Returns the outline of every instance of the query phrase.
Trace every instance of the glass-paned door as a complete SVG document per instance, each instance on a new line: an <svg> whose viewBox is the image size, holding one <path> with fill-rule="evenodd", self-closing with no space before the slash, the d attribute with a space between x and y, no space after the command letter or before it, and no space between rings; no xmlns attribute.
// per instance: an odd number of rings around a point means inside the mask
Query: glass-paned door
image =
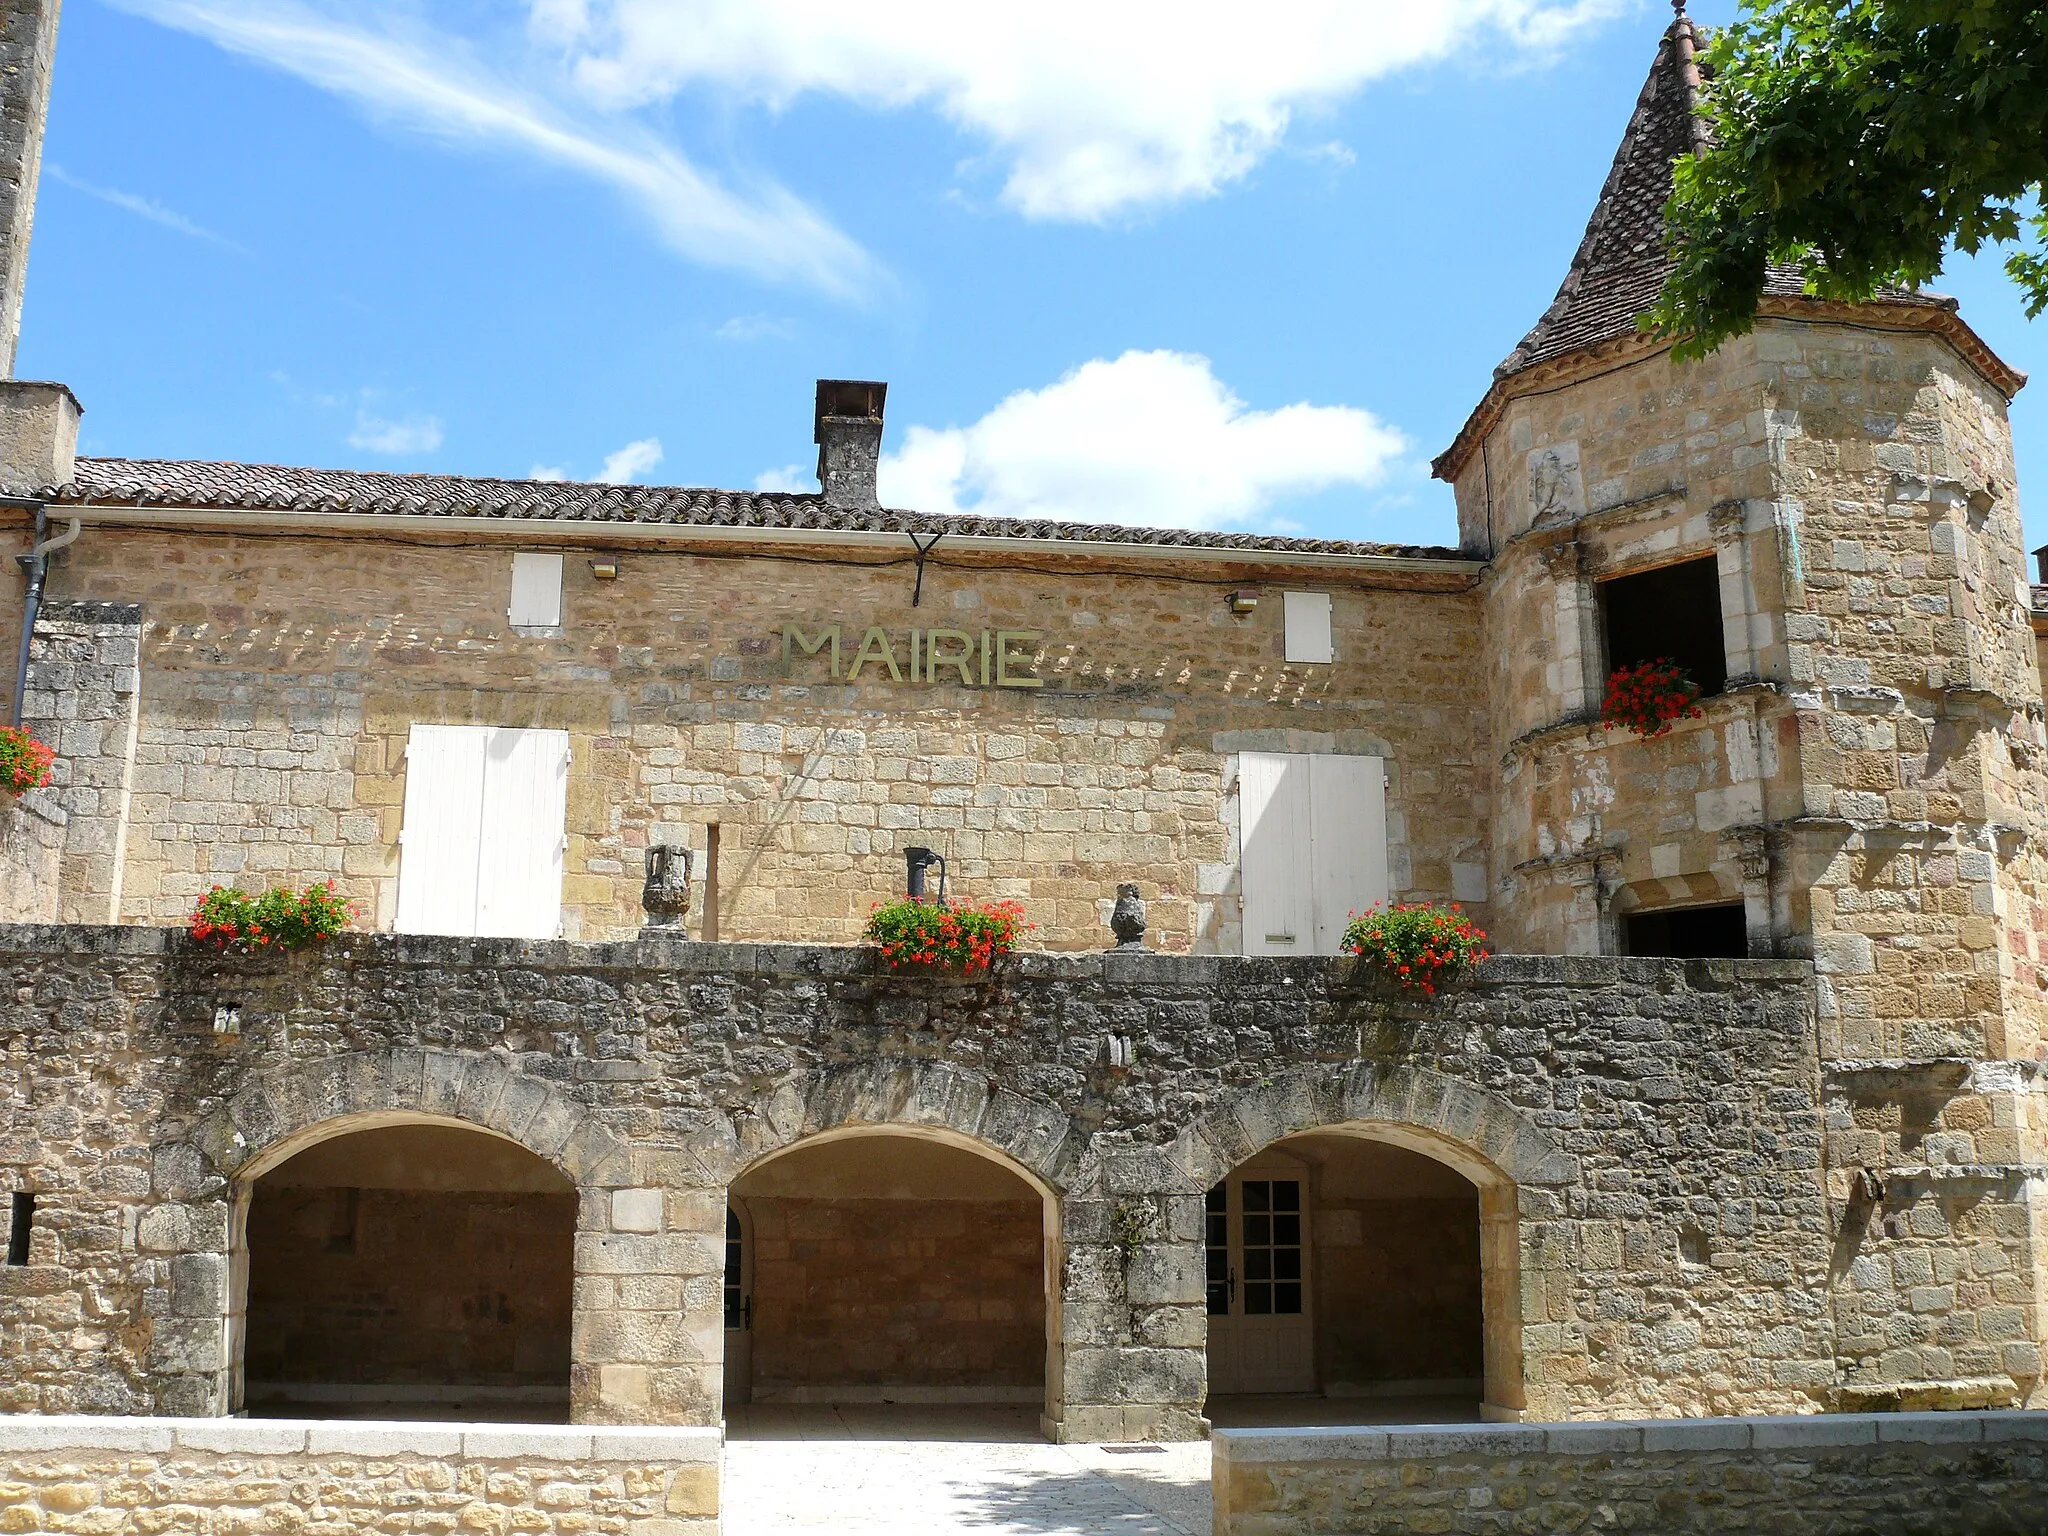
<svg viewBox="0 0 2048 1536"><path fill-rule="evenodd" d="M1210 1390L1219 1393L1274 1393L1314 1391L1313 1336L1308 1278L1309 1232L1306 1169L1281 1157L1261 1157L1248 1164L1208 1192L1206 1215Z"/></svg>
<svg viewBox="0 0 2048 1536"><path fill-rule="evenodd" d="M744 1227L739 1214L729 1204L726 1222L724 1293L724 1348L725 1402L748 1403L751 1395L751 1368L750 1353L752 1308L750 1255Z"/></svg>

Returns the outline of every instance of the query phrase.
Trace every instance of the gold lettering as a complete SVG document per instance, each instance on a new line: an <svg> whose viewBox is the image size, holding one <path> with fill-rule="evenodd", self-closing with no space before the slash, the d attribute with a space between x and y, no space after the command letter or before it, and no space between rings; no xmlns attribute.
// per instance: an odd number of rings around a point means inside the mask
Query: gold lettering
<svg viewBox="0 0 2048 1536"><path fill-rule="evenodd" d="M985 687L990 684L991 660L991 636L989 631L982 631L980 639L980 684Z"/></svg>
<svg viewBox="0 0 2048 1536"><path fill-rule="evenodd" d="M1037 632L997 631L996 636L997 645L996 664L996 685L1000 687L1023 688L1038 688L1043 686L1043 680L1028 673L1013 675L1010 670L1013 661L1035 666L1035 656L1015 648L1020 645L1036 641L1040 638Z"/></svg>
<svg viewBox="0 0 2048 1536"><path fill-rule="evenodd" d="M909 679L913 684L919 680L920 630L913 627L909 632Z"/></svg>
<svg viewBox="0 0 2048 1536"><path fill-rule="evenodd" d="M785 664L791 662L792 644L805 655L814 656L829 642L831 676L836 680L840 673L840 628L836 625L824 629L813 639L807 639L797 626L785 624L783 634L783 660Z"/></svg>
<svg viewBox="0 0 2048 1536"><path fill-rule="evenodd" d="M968 632L946 629L933 629L928 633L925 672L925 681L936 684L938 668L949 667L957 671L961 686L974 687L973 666L977 650L974 636ZM959 651L941 650L941 640L958 641Z"/></svg>
<svg viewBox="0 0 2048 1536"><path fill-rule="evenodd" d="M847 674L848 682L856 680L866 662L878 659L886 666L892 680L899 683L904 680L901 670L896 662L888 636L881 627L871 627L866 630Z"/></svg>

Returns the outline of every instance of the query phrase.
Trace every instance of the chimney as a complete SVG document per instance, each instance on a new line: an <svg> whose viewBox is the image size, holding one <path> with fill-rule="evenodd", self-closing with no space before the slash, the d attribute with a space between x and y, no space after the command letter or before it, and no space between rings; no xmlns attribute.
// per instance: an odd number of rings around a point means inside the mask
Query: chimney
<svg viewBox="0 0 2048 1536"><path fill-rule="evenodd" d="M825 503L830 507L854 510L870 510L879 506L876 486L887 384L873 381L818 380L816 394L814 438L819 448L817 473Z"/></svg>

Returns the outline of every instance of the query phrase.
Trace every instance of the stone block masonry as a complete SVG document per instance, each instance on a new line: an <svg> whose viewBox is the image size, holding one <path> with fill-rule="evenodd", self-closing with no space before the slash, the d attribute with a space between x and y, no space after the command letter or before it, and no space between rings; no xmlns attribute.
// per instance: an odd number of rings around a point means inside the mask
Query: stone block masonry
<svg viewBox="0 0 2048 1536"><path fill-rule="evenodd" d="M594 1433L547 1426L135 1418L0 1418L0 1530L64 1536L135 1536L166 1531L215 1534L312 1530L445 1533L456 1529L552 1536L717 1536L722 1438L716 1429L619 1429Z"/></svg>
<svg viewBox="0 0 2048 1536"><path fill-rule="evenodd" d="M1213 1436L1214 1536L1375 1536L1426 1531L1441 1536L1622 1531L1634 1536L1673 1536L1738 1531L1750 1536L1800 1536L1823 1531L1857 1532L1859 1536L2032 1536L2048 1527L2048 1413L1959 1413L1656 1421L1633 1423L1356 1430L1224 1430Z"/></svg>

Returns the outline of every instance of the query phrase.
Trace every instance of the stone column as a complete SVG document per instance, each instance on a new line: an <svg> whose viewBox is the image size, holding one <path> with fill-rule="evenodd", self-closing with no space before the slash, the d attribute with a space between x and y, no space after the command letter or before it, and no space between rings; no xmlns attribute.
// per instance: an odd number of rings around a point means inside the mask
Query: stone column
<svg viewBox="0 0 2048 1536"><path fill-rule="evenodd" d="M22 721L58 753L50 793L68 817L61 870L60 917L66 923L117 923L120 919L122 879L139 718L140 605L47 600L36 622Z"/></svg>
<svg viewBox="0 0 2048 1536"><path fill-rule="evenodd" d="M0 0L0 377L13 377L19 336L27 262L45 130L60 0Z"/></svg>
<svg viewBox="0 0 2048 1536"><path fill-rule="evenodd" d="M1598 713L1605 680L1596 675L1603 650L1596 625L1597 608L1586 588L1583 547L1574 539L1565 538L1540 550L1545 569L1554 586L1557 689L1562 712L1567 718Z"/></svg>
<svg viewBox="0 0 2048 1536"><path fill-rule="evenodd" d="M1200 1410L1206 1393L1206 1334L1202 1196L1186 1191L1184 1177L1154 1150L1115 1155L1073 1187L1061 1203L1064 1261L1060 1269L1059 1328L1049 1363L1046 1431L1059 1442L1186 1440L1206 1433Z"/></svg>
<svg viewBox="0 0 2048 1536"><path fill-rule="evenodd" d="M722 1326L725 1196L723 1189L662 1187L652 1167L639 1167L633 1184L622 1187L587 1186L580 1188L571 1366L572 1419L580 1423L718 1425L723 1417Z"/></svg>

